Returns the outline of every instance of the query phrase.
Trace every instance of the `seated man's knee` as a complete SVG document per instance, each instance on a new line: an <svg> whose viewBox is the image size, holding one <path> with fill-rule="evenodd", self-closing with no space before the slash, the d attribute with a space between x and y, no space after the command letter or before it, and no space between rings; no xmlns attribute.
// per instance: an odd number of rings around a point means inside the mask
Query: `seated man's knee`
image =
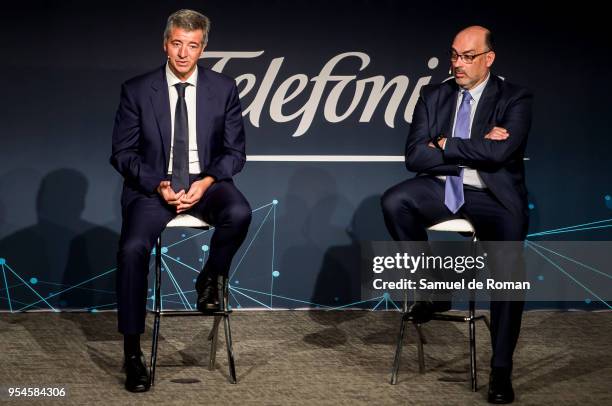
<svg viewBox="0 0 612 406"><path fill-rule="evenodd" d="M394 188L390 188L382 195L381 200L381 204L383 212L386 216L393 216L397 214L401 208L405 203L403 200L401 195L398 190Z"/></svg>
<svg viewBox="0 0 612 406"><path fill-rule="evenodd" d="M119 248L118 255L118 259L137 258L145 256L149 253L150 249L145 242L137 239L126 239L125 241L121 241Z"/></svg>
<svg viewBox="0 0 612 406"><path fill-rule="evenodd" d="M234 226L238 228L248 228L251 222L252 216L252 211L250 206L246 203L238 203L230 205L224 211L225 222Z"/></svg>

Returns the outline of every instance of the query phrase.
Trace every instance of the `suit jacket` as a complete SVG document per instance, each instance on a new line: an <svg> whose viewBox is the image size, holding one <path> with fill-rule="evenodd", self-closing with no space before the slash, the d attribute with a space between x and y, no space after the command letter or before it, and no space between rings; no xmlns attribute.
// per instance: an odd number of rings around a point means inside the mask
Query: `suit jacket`
<svg viewBox="0 0 612 406"><path fill-rule="evenodd" d="M509 210L515 214L527 216L527 192L525 184L524 156L531 119L532 94L526 89L507 82L491 74L477 107L471 129L470 139L451 138L459 87L453 80L423 87L415 109L405 151L405 162L408 170L421 174L444 175L459 175L459 164L477 169L484 183L498 200ZM503 141L488 140L483 137L495 126L503 127L509 131L509 137ZM447 135L447 139L444 151L429 147L427 143L440 134Z"/></svg>
<svg viewBox="0 0 612 406"><path fill-rule="evenodd" d="M171 115L168 88L164 65L156 70L133 78L122 84L120 102L116 115L112 140L112 152L109 163L124 177L122 204L124 208L135 198L142 195L153 196L160 181L167 179L171 142ZM245 149L245 138L240 101L234 79L199 66L196 94L196 128L198 153L201 172L197 177L212 176L217 181L230 179L243 168L246 160Z"/></svg>

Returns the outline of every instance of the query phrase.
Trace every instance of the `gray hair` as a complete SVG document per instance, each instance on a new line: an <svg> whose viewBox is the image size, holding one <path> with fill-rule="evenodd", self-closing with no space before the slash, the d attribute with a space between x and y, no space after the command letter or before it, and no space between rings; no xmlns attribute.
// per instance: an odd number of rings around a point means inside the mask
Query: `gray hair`
<svg viewBox="0 0 612 406"><path fill-rule="evenodd" d="M202 14L196 11L187 9L182 9L175 12L169 16L164 32L164 41L167 41L173 28L181 28L188 31L202 30L204 34L202 42L202 45L206 45L208 41L208 36L211 24L209 18Z"/></svg>

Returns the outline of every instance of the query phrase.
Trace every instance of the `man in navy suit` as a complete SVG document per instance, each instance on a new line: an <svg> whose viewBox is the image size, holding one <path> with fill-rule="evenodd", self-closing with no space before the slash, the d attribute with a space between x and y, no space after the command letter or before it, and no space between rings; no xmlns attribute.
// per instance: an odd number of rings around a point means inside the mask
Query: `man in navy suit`
<svg viewBox="0 0 612 406"><path fill-rule="evenodd" d="M251 219L251 208L231 178L242 169L246 161L244 132L241 107L235 81L231 78L196 65L207 43L210 22L206 16L191 10L180 10L169 16L165 31L163 47L167 57L167 64L151 72L128 80L123 84L113 132L111 163L124 178L122 198L122 228L117 257L118 266L117 279L118 329L124 336L126 389L133 392L143 392L149 389L148 373L140 347L140 336L144 331L146 311L148 263L154 242L170 220L180 213L186 213L199 217L215 227L211 242L209 258L196 283L198 310L211 313L219 308L216 285L217 275L227 275L233 257L246 236Z"/></svg>
<svg viewBox="0 0 612 406"><path fill-rule="evenodd" d="M490 69L495 58L490 31L482 27L472 26L458 33L454 39L450 55L453 80L423 87L415 109L405 152L407 170L417 173L416 177L405 181L386 191L381 200L386 225L393 239L403 241L424 241L428 240L426 228L436 223L455 218L466 218L471 222L479 239L483 241L524 241L528 225L528 213L523 160L531 121L532 94L525 89L507 82L491 74ZM491 309L491 335L493 350L488 400L492 403L508 403L513 401L514 395L511 383L512 357L518 339L523 308L523 301L502 300L492 296ZM422 322L430 320L432 312L448 310L451 303L421 300L410 306L410 316ZM508 269L521 267L521 258L518 254Z"/></svg>

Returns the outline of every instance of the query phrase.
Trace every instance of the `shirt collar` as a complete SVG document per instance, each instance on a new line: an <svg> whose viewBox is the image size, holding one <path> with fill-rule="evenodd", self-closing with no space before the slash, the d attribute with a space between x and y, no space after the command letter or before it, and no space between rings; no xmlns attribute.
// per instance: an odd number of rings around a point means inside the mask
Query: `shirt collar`
<svg viewBox="0 0 612 406"><path fill-rule="evenodd" d="M469 91L469 92L473 99L475 103L477 103L482 95L483 92L490 78L490 73L488 73L486 79L481 83L477 86ZM463 95L463 94L466 90L465 89L461 89L460 94Z"/></svg>
<svg viewBox="0 0 612 406"><path fill-rule="evenodd" d="M166 72L166 79L169 87L173 87L176 84L182 82L172 71L166 62L165 74ZM197 65L194 71L184 82L191 84L189 85L197 86L198 70Z"/></svg>

